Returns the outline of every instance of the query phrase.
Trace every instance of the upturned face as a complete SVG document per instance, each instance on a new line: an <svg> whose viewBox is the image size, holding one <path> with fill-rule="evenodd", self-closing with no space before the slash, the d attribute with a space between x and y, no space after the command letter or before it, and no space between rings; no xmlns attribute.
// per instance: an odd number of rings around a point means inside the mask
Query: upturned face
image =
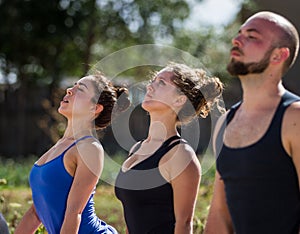
<svg viewBox="0 0 300 234"><path fill-rule="evenodd" d="M142 104L143 109L144 109L149 112L158 111L163 111L168 109L175 110L176 106L174 103L176 100L180 95L179 91L177 87L172 81L173 77L173 73L169 71L163 70L161 70L148 85L147 87L147 91Z"/></svg>
<svg viewBox="0 0 300 234"><path fill-rule="evenodd" d="M87 76L82 78L75 83L73 87L69 88L66 90L66 94L63 98L63 99L60 103L60 108L59 106L58 112L68 118L71 117L81 118L87 117L91 117L95 115L95 113L96 103L92 101L95 96L95 89L91 77Z"/></svg>
<svg viewBox="0 0 300 234"><path fill-rule="evenodd" d="M253 18L246 22L240 29L237 36L232 40L232 47L230 55L231 60L226 69L233 75L246 75L250 73L261 73L269 66L270 60L274 48L274 41L276 37L276 29L275 24L265 19L259 18Z"/></svg>

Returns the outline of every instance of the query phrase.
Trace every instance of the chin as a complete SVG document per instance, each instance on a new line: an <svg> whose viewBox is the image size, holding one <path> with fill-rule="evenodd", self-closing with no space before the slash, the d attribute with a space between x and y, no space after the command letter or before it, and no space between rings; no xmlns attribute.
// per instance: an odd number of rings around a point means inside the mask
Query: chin
<svg viewBox="0 0 300 234"><path fill-rule="evenodd" d="M66 117L68 116L68 114L66 110L65 110L61 107L58 108L58 113Z"/></svg>
<svg viewBox="0 0 300 234"><path fill-rule="evenodd" d="M141 106L145 111L150 112L151 110L159 108L160 104L158 102L150 101L146 101L142 102Z"/></svg>
<svg viewBox="0 0 300 234"><path fill-rule="evenodd" d="M155 112L159 111L160 112L170 108L170 106L168 104L157 101L144 101L141 106L144 110L150 113L151 112Z"/></svg>
<svg viewBox="0 0 300 234"><path fill-rule="evenodd" d="M145 102L142 102L141 106L146 112L147 110L147 105L148 107L147 102L143 101Z"/></svg>

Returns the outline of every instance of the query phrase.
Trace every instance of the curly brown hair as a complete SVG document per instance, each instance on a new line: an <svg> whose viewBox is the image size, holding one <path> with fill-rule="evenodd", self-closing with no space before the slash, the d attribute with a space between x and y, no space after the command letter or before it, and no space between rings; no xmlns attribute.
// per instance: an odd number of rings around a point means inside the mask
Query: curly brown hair
<svg viewBox="0 0 300 234"><path fill-rule="evenodd" d="M221 113L225 113L225 109L220 105L220 101L222 93L224 89L224 85L218 77L209 77L204 69L195 69L183 64L170 62L164 69L165 70L173 73L173 77L172 82L177 86L181 93L183 93L187 97L189 101L185 103L181 110L179 112L177 118L178 123L186 123L190 121L194 118L198 116L206 118L214 105L216 105L218 109Z"/></svg>

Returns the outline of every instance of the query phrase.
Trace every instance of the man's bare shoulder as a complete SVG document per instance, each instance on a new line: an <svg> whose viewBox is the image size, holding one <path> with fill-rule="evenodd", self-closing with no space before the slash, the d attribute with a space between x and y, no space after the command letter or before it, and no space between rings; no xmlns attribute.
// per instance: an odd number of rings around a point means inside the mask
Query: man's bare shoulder
<svg viewBox="0 0 300 234"><path fill-rule="evenodd" d="M287 109L284 115L282 126L282 137L283 143L285 148L289 154L290 155L294 154L299 144L300 134L300 101L299 101L292 103Z"/></svg>
<svg viewBox="0 0 300 234"><path fill-rule="evenodd" d="M286 114L285 112L285 117L288 122L298 122L299 124L300 120L300 101L297 101L293 103L287 108Z"/></svg>

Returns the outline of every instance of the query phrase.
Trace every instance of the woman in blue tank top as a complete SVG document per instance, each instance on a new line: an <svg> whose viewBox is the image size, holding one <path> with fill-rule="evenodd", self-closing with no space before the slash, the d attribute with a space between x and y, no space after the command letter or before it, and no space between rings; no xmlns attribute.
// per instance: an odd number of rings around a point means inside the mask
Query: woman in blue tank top
<svg viewBox="0 0 300 234"><path fill-rule="evenodd" d="M117 105L117 109L121 111L126 109L129 105L128 95L119 96L123 93L128 94L126 88L115 88L102 74L99 73L81 78L72 88L68 88L65 95L60 104L58 112L67 118L67 127L63 137L42 156L34 165L31 170L29 180L32 192L33 204L25 214L16 229L15 234L25 234L34 233L42 222L49 234L74 234L78 233L82 234L93 233L118 233L115 229L97 217L95 211L93 198L98 180L101 174L103 166L104 153L101 144L95 137L95 129L105 128L111 122L112 109Z"/></svg>
<svg viewBox="0 0 300 234"><path fill-rule="evenodd" d="M208 77L203 70L191 68L183 64L171 63L156 74L147 87L147 92L142 104L143 109L149 112L150 118L150 125L147 138L133 146L129 157L124 163L118 175L115 185L115 193L122 203L128 232L132 234L171 234L178 233L193 234L192 222L201 174L200 165L193 149L179 135L176 125L189 122L196 116L206 117L211 109L211 105L217 101L223 89L223 84L215 77Z"/></svg>

